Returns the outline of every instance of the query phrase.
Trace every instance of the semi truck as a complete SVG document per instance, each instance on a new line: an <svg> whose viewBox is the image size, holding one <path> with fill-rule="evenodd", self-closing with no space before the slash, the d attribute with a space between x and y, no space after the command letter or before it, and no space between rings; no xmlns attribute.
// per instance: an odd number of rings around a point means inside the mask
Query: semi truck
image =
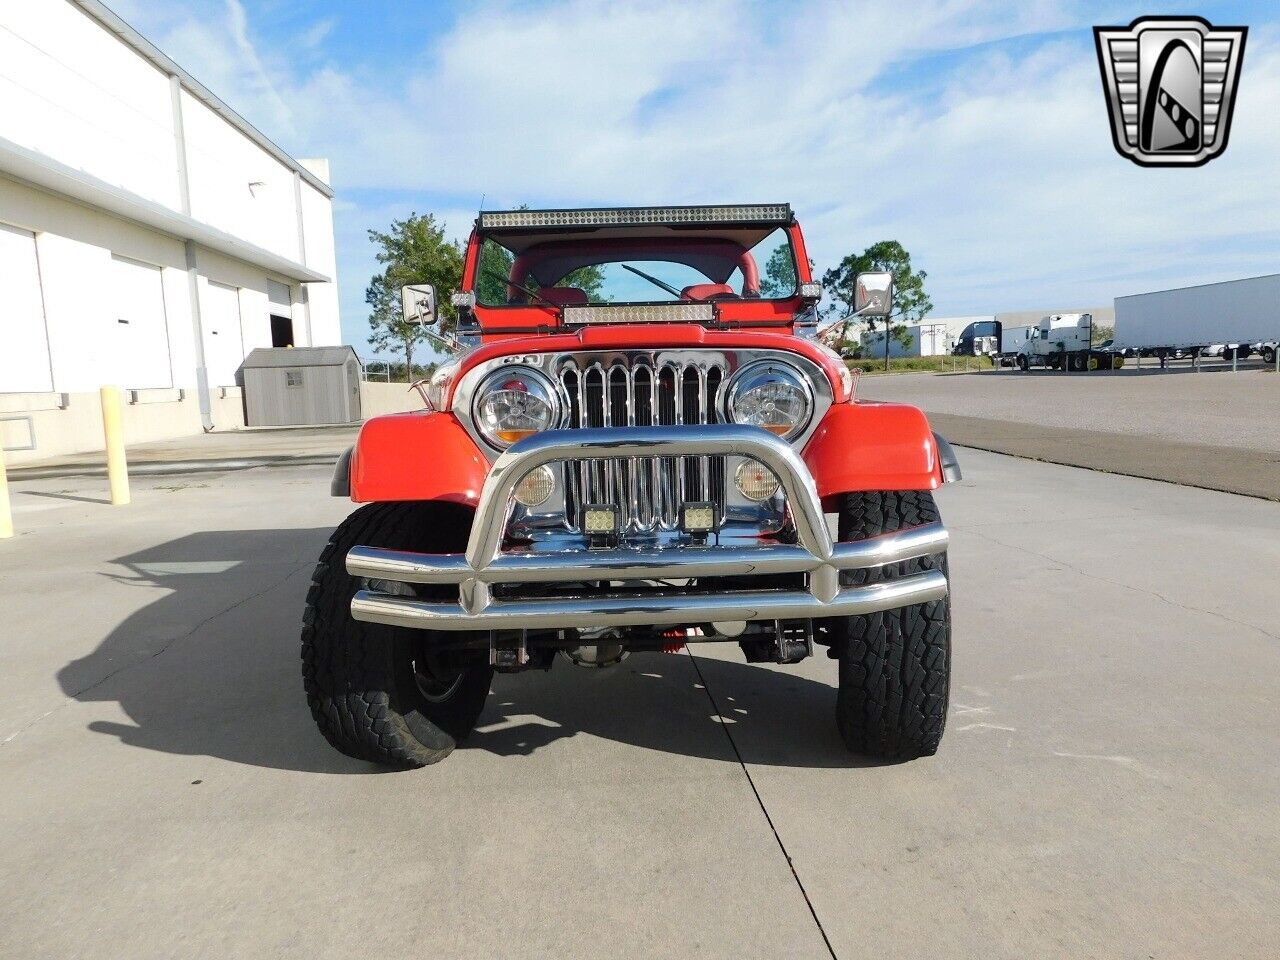
<svg viewBox="0 0 1280 960"><path fill-rule="evenodd" d="M1037 328L1027 324L1026 326L1012 326L1008 327L1000 326L999 333L999 350L994 354L993 359L996 365L1003 367L1012 367L1016 365L1019 350L1030 337L1032 331Z"/></svg>
<svg viewBox="0 0 1280 960"><path fill-rule="evenodd" d="M1025 371L1033 367L1043 366L1053 370L1080 371L1104 369L1116 369L1123 366L1123 355L1117 351L1097 349L1092 346L1093 316L1088 313L1050 315L1043 317L1036 326L1031 328L1022 343L1016 347L1014 362L1019 369ZM1019 328L1010 328L1011 332Z"/></svg>
<svg viewBox="0 0 1280 960"><path fill-rule="evenodd" d="M951 351L954 356L990 356L994 359L1001 352L1001 324L994 320L980 320L968 324L960 333Z"/></svg>
<svg viewBox="0 0 1280 960"><path fill-rule="evenodd" d="M1270 362L1274 357L1275 343L1280 335L1280 274L1276 274L1115 298L1116 324L1115 336L1118 344L1143 356L1176 357L1179 351L1194 356L1219 356L1228 361L1238 357L1242 359L1256 351Z"/></svg>

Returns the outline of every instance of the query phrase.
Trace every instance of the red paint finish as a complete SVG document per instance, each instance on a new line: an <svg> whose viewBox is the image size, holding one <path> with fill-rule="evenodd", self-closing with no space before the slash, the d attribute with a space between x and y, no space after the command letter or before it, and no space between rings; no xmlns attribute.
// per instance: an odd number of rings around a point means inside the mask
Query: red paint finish
<svg viewBox="0 0 1280 960"><path fill-rule="evenodd" d="M488 462L453 414L418 412L377 417L367 421L360 432L351 462L351 499L356 502L408 501L445 501L476 506L489 468Z"/></svg>
<svg viewBox="0 0 1280 960"><path fill-rule="evenodd" d="M791 241L798 274L797 278L798 282L803 283L812 281L811 268L802 232L798 223L793 223L786 229Z"/></svg>
<svg viewBox="0 0 1280 960"><path fill-rule="evenodd" d="M362 427L351 465L351 497L355 502L433 500L476 506L490 465L454 416L448 413L408 413L373 418ZM801 454L824 500L843 493L873 490L933 490L942 485L941 469L934 439L925 415L915 407L886 403L834 404Z"/></svg>
<svg viewBox="0 0 1280 960"><path fill-rule="evenodd" d="M890 490L934 490L942 485L941 469L935 441L925 415L916 407L874 401L835 405L831 408L801 454L816 481L819 496L824 499L848 492Z"/></svg>

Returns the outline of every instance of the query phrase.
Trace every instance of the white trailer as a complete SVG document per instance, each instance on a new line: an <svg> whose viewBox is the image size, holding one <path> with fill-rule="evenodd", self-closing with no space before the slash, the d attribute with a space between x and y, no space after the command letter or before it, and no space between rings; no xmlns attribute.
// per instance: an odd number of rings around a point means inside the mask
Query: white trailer
<svg viewBox="0 0 1280 960"><path fill-rule="evenodd" d="M1273 360L1276 340L1280 339L1280 274L1278 274L1115 298L1116 343L1146 356L1173 356L1177 351L1208 355L1220 355L1229 360L1236 356L1244 357L1256 350Z"/></svg>

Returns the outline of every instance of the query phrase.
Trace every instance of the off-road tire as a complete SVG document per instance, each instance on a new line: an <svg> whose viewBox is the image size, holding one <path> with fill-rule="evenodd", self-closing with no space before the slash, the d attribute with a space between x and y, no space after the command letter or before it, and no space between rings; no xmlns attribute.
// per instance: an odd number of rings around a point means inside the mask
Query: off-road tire
<svg viewBox="0 0 1280 960"><path fill-rule="evenodd" d="M493 671L480 656L462 670L456 686L447 683L440 699L430 700L415 677L414 664L422 661L430 633L355 621L350 614L350 600L365 582L346 573L345 556L354 545L429 552L461 552L465 547L471 523L471 511L446 503L377 503L359 508L336 529L320 556L306 600L301 652L304 687L314 720L328 741L345 755L399 769L416 768L443 760L474 727L488 695Z"/></svg>
<svg viewBox="0 0 1280 960"><path fill-rule="evenodd" d="M856 754L887 760L905 760L935 754L944 730L949 694L951 649L950 597L859 617L835 618L820 622L826 627L833 654L839 661L839 684L836 712L837 727L848 749ZM938 521L941 517L931 494L925 491L851 493L844 498L839 519L839 540L852 541ZM882 567L842 572L841 579L848 586L895 580L924 570L947 569L945 553Z"/></svg>

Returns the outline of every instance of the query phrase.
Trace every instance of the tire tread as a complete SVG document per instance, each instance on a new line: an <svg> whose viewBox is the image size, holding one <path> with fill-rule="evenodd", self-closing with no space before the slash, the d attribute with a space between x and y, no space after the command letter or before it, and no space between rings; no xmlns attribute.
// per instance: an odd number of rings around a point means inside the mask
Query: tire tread
<svg viewBox="0 0 1280 960"><path fill-rule="evenodd" d="M839 659L840 682L837 703L837 726L851 752L886 759L910 759L936 753L945 725L950 679L950 602L948 598L858 617L834 620L833 652ZM940 520L932 495L926 491L885 491L847 495L840 515L840 540L859 540ZM902 563L842 573L842 582L853 586L887 581L931 569L947 570L945 553Z"/></svg>

